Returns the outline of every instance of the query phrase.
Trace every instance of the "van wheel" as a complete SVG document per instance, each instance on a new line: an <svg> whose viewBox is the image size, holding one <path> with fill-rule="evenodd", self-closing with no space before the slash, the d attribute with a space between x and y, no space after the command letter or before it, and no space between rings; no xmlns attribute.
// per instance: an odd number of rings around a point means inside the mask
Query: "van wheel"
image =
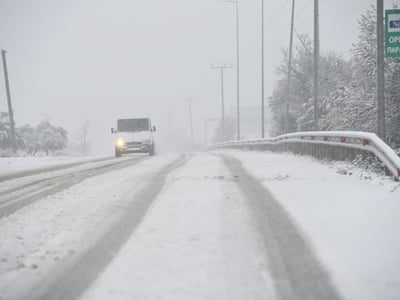
<svg viewBox="0 0 400 300"><path fill-rule="evenodd" d="M121 152L117 149L115 149L115 157L119 158L120 156L121 158Z"/></svg>

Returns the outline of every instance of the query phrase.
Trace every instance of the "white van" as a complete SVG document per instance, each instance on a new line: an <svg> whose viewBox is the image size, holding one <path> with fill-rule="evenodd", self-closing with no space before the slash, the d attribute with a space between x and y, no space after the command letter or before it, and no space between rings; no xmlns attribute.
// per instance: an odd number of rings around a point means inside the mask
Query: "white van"
<svg viewBox="0 0 400 300"><path fill-rule="evenodd" d="M125 153L147 153L150 155L154 155L155 147L153 134L156 130L155 126L151 127L151 122L149 118L132 118L128 119L117 119L117 129L111 128L111 132L116 135L114 143L115 147L115 156L118 157Z"/></svg>

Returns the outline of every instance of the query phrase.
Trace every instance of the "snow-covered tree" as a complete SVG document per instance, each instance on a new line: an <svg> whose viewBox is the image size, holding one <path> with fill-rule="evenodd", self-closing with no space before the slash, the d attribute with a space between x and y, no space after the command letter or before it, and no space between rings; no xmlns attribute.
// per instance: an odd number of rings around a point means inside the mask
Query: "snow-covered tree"
<svg viewBox="0 0 400 300"><path fill-rule="evenodd" d="M376 75L377 71L376 60L377 37L376 32L376 8L372 6L359 18L359 38L350 51L351 56L350 61L346 61L339 55L335 53L321 54L320 61L319 96L319 106L320 122L319 127L323 130L357 130L373 132L377 131L377 83ZM313 119L313 99L312 93L313 71L313 54L312 41L306 36L299 36L300 43L294 54L293 63L292 91L290 99L290 131L303 131L312 129ZM400 58L385 58L385 97L386 109L385 113L387 141L394 147L400 147ZM284 123L285 102L288 96L287 81L287 55L284 54L284 58L278 70L279 79L270 100L270 104L273 120L273 134L283 133Z"/></svg>
<svg viewBox="0 0 400 300"><path fill-rule="evenodd" d="M390 58L386 60L385 83L385 89L386 111L385 115L386 119L386 134L388 143L395 147L400 148L400 59Z"/></svg>
<svg viewBox="0 0 400 300"><path fill-rule="evenodd" d="M37 127L37 135L40 145L40 149L48 155L49 151L53 151L63 149L67 145L68 139L68 135L66 130L61 127L56 127L51 124L48 120L41 122Z"/></svg>
<svg viewBox="0 0 400 300"><path fill-rule="evenodd" d="M39 151L41 150L40 140L39 140L37 132L37 128L29 125L25 125L17 129L17 135L20 141L21 141L19 144L19 148L21 148L25 150L27 154L34 155Z"/></svg>
<svg viewBox="0 0 400 300"><path fill-rule="evenodd" d="M10 128L8 120L8 113L4 112L0 112L0 148L4 149L10 147L11 147L11 142L9 138L10 132Z"/></svg>
<svg viewBox="0 0 400 300"><path fill-rule="evenodd" d="M376 57L377 53L376 48L377 43L376 26L376 8L372 6L360 17L359 24L360 31L358 41L351 50L351 63L352 75L345 89L339 90L333 95L334 101L334 106L328 112L327 128L335 130L359 130L373 132L377 132L377 72ZM400 141L400 59L385 58L385 72L386 134L388 142L395 147L400 147Z"/></svg>
<svg viewBox="0 0 400 300"><path fill-rule="evenodd" d="M284 129L285 107L286 99L289 97L290 106L289 115L289 131L307 131L313 129L313 111L314 107L313 92L313 43L308 36L299 36L300 45L296 47L292 64L291 92L289 96L288 82L287 77L287 56L285 52L283 54L283 60L277 72L280 77L270 99L270 105L273 121L273 134L278 134L283 133ZM323 53L320 58L319 99L319 112L321 120L321 128L327 128L326 116L332 104L332 95L339 89L348 83L351 77L350 67L349 63L341 55L331 52L326 54Z"/></svg>
<svg viewBox="0 0 400 300"><path fill-rule="evenodd" d="M372 7L359 18L359 25L360 31L358 41L351 50L351 75L344 88L336 91L332 96L334 100L333 105L328 111L326 121L326 129L333 130L351 130L375 132L377 128L376 115L376 43L376 10Z"/></svg>

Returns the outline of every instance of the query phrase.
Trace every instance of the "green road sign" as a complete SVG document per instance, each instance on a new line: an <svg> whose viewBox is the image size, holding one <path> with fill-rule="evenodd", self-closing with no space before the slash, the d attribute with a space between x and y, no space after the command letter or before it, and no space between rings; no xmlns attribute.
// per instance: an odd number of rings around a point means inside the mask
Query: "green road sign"
<svg viewBox="0 0 400 300"><path fill-rule="evenodd" d="M386 10L385 13L386 16L385 21L385 49L386 57L400 57L400 9L393 9L391 10Z"/></svg>

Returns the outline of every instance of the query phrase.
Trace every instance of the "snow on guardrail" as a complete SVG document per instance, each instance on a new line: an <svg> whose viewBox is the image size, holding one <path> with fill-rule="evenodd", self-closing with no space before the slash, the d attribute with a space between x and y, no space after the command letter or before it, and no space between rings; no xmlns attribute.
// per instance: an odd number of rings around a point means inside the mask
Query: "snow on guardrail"
<svg viewBox="0 0 400 300"><path fill-rule="evenodd" d="M236 141L231 141L215 144L209 147L211 149L222 148L236 146L259 145L267 144L298 143L308 143L346 147L368 151L373 153L386 167L398 181L400 178L400 159L393 149L381 140L376 134L364 132L342 131L321 131L319 132L301 132L285 134L274 138L256 139L252 139Z"/></svg>

